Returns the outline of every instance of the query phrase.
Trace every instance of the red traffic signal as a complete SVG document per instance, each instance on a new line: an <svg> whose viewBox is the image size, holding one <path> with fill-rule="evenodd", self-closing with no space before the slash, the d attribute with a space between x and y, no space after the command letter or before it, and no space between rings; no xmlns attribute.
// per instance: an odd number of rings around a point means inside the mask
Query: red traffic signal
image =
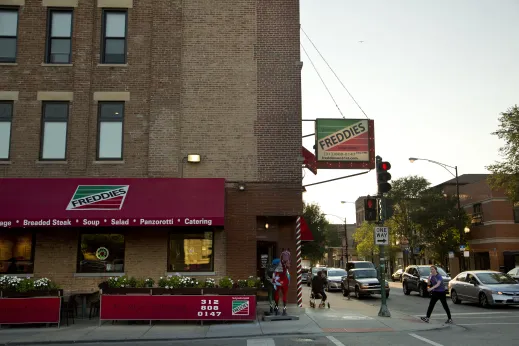
<svg viewBox="0 0 519 346"><path fill-rule="evenodd" d="M390 191L391 189L391 184L388 183L389 180L391 180L391 175L388 171L391 169L391 165L389 162L385 161L379 161L377 164L377 176L378 192L381 193L386 193Z"/></svg>
<svg viewBox="0 0 519 346"><path fill-rule="evenodd" d="M387 171L391 169L391 164L388 162L381 162L380 165L380 170L385 171Z"/></svg>
<svg viewBox="0 0 519 346"><path fill-rule="evenodd" d="M377 219L377 199L373 198L366 198L364 201L365 221L376 221Z"/></svg>

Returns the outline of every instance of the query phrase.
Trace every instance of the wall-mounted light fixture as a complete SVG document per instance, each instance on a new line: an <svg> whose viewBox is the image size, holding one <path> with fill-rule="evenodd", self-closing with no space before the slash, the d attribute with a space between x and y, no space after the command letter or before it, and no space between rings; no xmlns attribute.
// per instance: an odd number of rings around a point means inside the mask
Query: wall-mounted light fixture
<svg viewBox="0 0 519 346"><path fill-rule="evenodd" d="M269 228L269 224L267 223L265 223L264 228L267 229Z"/></svg>
<svg viewBox="0 0 519 346"><path fill-rule="evenodd" d="M238 187L239 191L245 191L245 185L243 184L239 184Z"/></svg>
<svg viewBox="0 0 519 346"><path fill-rule="evenodd" d="M198 154L188 154L187 157L187 162L194 163L199 163L201 160L201 156Z"/></svg>

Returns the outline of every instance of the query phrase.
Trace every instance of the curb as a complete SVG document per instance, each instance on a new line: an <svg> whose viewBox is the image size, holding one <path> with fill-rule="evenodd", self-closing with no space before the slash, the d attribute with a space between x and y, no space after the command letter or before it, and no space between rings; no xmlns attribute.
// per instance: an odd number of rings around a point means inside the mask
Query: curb
<svg viewBox="0 0 519 346"><path fill-rule="evenodd" d="M18 346L35 345L53 345L76 344L85 344L106 343L113 344L133 342L170 342L211 340L232 339L239 339L261 337L265 337L265 334L248 334L250 335L230 336L200 337L161 338L133 338L117 340L111 339L74 340L45 341L23 342L15 342L17 341L0 343L0 345ZM289 337L292 336L321 336L325 333L308 333L301 332L297 333L275 333L269 334L270 337L283 336ZM439 326L427 329L388 331L384 333L405 332L410 332L431 331L445 329L451 327L448 325L439 325ZM366 332L349 332L347 334L363 334ZM346 333L326 333L331 335L338 334L344 334Z"/></svg>

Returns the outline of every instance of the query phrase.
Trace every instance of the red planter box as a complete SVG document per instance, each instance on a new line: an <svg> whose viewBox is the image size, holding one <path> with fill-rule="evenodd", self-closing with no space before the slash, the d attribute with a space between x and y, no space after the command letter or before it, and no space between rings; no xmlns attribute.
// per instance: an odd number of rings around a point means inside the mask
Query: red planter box
<svg viewBox="0 0 519 346"><path fill-rule="evenodd" d="M102 295L101 300L100 319L103 320L256 320L256 296L252 296L192 295L134 296L112 295Z"/></svg>
<svg viewBox="0 0 519 346"><path fill-rule="evenodd" d="M32 297L30 298L0 298L0 324L19 324L42 323L59 323L60 319L61 297Z"/></svg>

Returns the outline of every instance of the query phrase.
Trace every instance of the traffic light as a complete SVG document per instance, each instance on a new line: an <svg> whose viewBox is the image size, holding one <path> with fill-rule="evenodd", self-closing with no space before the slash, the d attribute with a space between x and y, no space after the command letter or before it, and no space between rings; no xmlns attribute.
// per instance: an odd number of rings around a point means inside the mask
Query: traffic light
<svg viewBox="0 0 519 346"><path fill-rule="evenodd" d="M390 183L387 181L391 180L391 175L388 171L392 168L390 163L386 161L382 161L381 157L380 160L377 160L377 164L376 168L377 174L377 180L378 190L379 194L384 193L386 193L390 191L392 187Z"/></svg>
<svg viewBox="0 0 519 346"><path fill-rule="evenodd" d="M377 219L377 199L368 197L364 201L365 221L376 221Z"/></svg>

